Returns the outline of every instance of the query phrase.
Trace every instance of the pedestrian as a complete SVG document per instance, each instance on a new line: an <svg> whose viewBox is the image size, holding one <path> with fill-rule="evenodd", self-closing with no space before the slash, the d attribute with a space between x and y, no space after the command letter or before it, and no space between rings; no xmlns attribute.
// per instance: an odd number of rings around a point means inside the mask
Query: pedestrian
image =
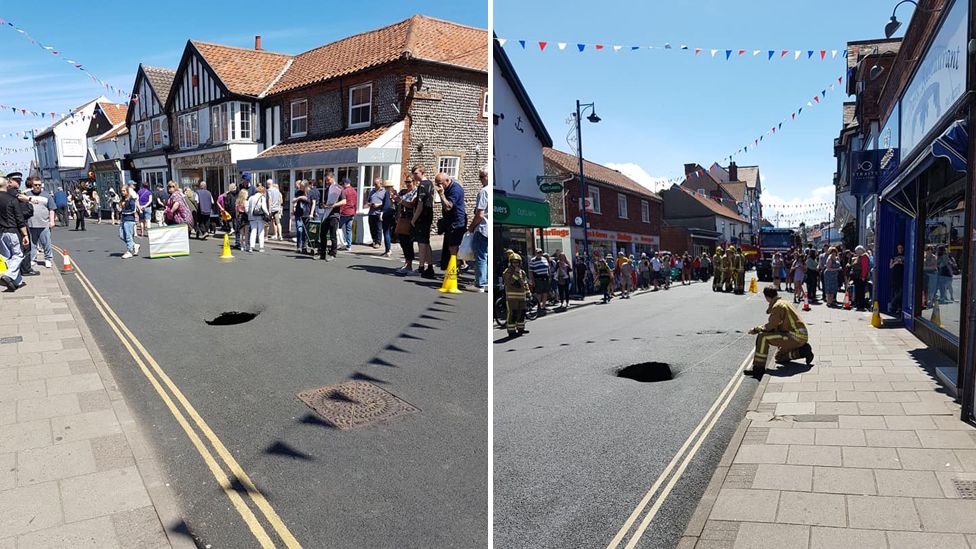
<svg viewBox="0 0 976 549"><path fill-rule="evenodd" d="M367 195L367 203L368 211L367 218L371 239L371 248L376 249L380 247L383 238L382 231L382 216L384 209L384 205L387 200L388 191L383 187L383 180L380 176L373 179L373 186Z"/></svg>
<svg viewBox="0 0 976 549"><path fill-rule="evenodd" d="M39 248L43 251L43 263L46 268L51 268L53 259L51 240L52 230L55 225L56 202L43 189L43 185L39 177L33 176L28 179L31 188L27 194L29 202L32 206L32 215L27 221L31 243L30 252L30 266L37 264L37 255Z"/></svg>
<svg viewBox="0 0 976 549"><path fill-rule="evenodd" d="M773 284L777 291L782 291L781 285L782 281L785 277L785 266L782 252L775 252L771 267L773 278Z"/></svg>
<svg viewBox="0 0 976 549"><path fill-rule="evenodd" d="M820 287L824 294L824 300L826 300L826 283L825 279L826 263L830 255L829 251L830 247L828 244L824 244L821 252L818 256L818 268Z"/></svg>
<svg viewBox="0 0 976 549"><path fill-rule="evenodd" d="M740 247L736 245L734 259L735 273L735 281L734 286L736 295L743 295L745 292L745 258Z"/></svg>
<svg viewBox="0 0 976 549"><path fill-rule="evenodd" d="M655 251L650 261L652 279L654 287L654 291L660 290L662 279L662 274L663 266L659 252Z"/></svg>
<svg viewBox="0 0 976 549"><path fill-rule="evenodd" d="M460 183L453 179L444 172L436 174L434 183L436 192L442 206L442 217L438 225L443 224L444 235L440 261L441 271L447 271L450 257L456 256L461 242L466 231L468 221L464 201L464 190Z"/></svg>
<svg viewBox="0 0 976 549"><path fill-rule="evenodd" d="M246 252L250 252L249 241L249 218L247 212L247 202L249 198L249 194L247 188L241 188L235 195L234 207L235 239L238 249Z"/></svg>
<svg viewBox="0 0 976 549"><path fill-rule="evenodd" d="M154 219L158 227L161 227L165 225L165 221L166 205L169 195L164 188L163 183L157 183L155 191L153 192L152 207Z"/></svg>
<svg viewBox="0 0 976 549"><path fill-rule="evenodd" d="M351 251L354 236L352 229L358 203L358 195L355 188L352 187L350 178L346 177L342 179L342 203L339 214L339 223L345 243L345 251Z"/></svg>
<svg viewBox="0 0 976 549"><path fill-rule="evenodd" d="M488 209L489 205L488 194L488 167L483 167L479 172L479 179L481 183L481 187L476 196L473 215L467 231L472 235L475 256L475 285L478 292L487 292L489 231L489 216ZM569 271L573 271L571 265Z"/></svg>
<svg viewBox="0 0 976 549"><path fill-rule="evenodd" d="M86 231L85 224L86 213L88 208L88 198L81 190L76 188L73 192L73 196L72 200L76 209L75 224L75 231Z"/></svg>
<svg viewBox="0 0 976 549"><path fill-rule="evenodd" d="M744 374L760 379L764 373L770 345L778 348L775 358L776 364L785 364L796 358L805 358L807 366L811 364L814 358L814 354L808 342L808 330L793 306L781 299L776 289L770 286L763 289L764 297L768 304L766 314L770 316L766 324L751 329L748 333L757 336L752 368L744 370Z"/></svg>
<svg viewBox="0 0 976 549"><path fill-rule="evenodd" d="M692 281L697 280L701 280L701 258L696 255L692 260L692 268L690 278Z"/></svg>
<svg viewBox="0 0 976 549"><path fill-rule="evenodd" d="M324 205L324 216L320 230L319 256L321 260L328 261L329 257L336 258L338 249L338 230L340 222L342 209L346 204L345 195L345 187L336 183L330 173L326 178L327 189L325 190ZM331 240L331 246L327 248L326 243L327 238Z"/></svg>
<svg viewBox="0 0 976 549"><path fill-rule="evenodd" d="M306 194L308 198L308 205L306 209L306 215L313 221L322 221L325 215L325 211L323 207L322 198L322 191L317 179L303 181ZM308 230L308 224L306 224L306 230ZM327 178L331 177L331 173ZM328 182L324 185L328 186Z"/></svg>
<svg viewBox="0 0 976 549"><path fill-rule="evenodd" d="M20 207L20 214L23 222L27 225L29 230L30 224L30 220L33 216L34 212L33 206L30 202L27 194L20 189L22 181L22 174L19 172L13 172L7 175L8 183L7 193L18 200ZM33 269L33 262L30 258L35 256L34 247L29 239L28 244L22 247L22 252L25 258L20 265L20 271L22 276L34 276L39 275L39 272Z"/></svg>
<svg viewBox="0 0 976 549"><path fill-rule="evenodd" d="M114 225L118 225L120 220L121 200L119 193L114 188L109 188L108 192L111 212L112 224Z"/></svg>
<svg viewBox="0 0 976 549"><path fill-rule="evenodd" d="M525 271L521 269L521 256L513 252L509 257L509 265L504 271L502 276L507 308L506 328L510 337L520 336L528 332L525 328L526 301L529 289Z"/></svg>
<svg viewBox="0 0 976 549"><path fill-rule="evenodd" d="M712 259L712 264L714 272L713 277L713 285L712 283L713 292L722 292L724 272L724 260L725 260L722 248L718 245Z"/></svg>
<svg viewBox="0 0 976 549"><path fill-rule="evenodd" d="M137 194L138 198L138 215L136 227L136 235L147 239L152 215L152 202L153 196L148 182L143 182Z"/></svg>
<svg viewBox="0 0 976 549"><path fill-rule="evenodd" d="M190 225L191 211L185 200L184 196L174 181L168 181L167 188L170 197L167 199L164 217L166 224L170 226L184 224Z"/></svg>
<svg viewBox="0 0 976 549"><path fill-rule="evenodd" d="M832 307L836 306L836 295L839 285L842 266L835 247L829 247L826 258L824 262L824 278L825 298L828 307Z"/></svg>
<svg viewBox="0 0 976 549"><path fill-rule="evenodd" d="M413 207L417 196L414 179L409 176L404 181L402 187L397 194L391 196L396 206L396 218L394 229L404 257L404 265L396 271L397 275L404 276L412 272L415 256L413 246L412 231Z"/></svg>
<svg viewBox="0 0 976 549"><path fill-rule="evenodd" d="M64 191L63 187L58 187L56 192L54 194L54 202L57 215L57 220L58 224L64 227L68 227L68 213L69 203L68 194Z"/></svg>
<svg viewBox="0 0 976 549"><path fill-rule="evenodd" d="M935 248L929 243L925 248L922 265L924 282L923 303L923 308L930 308L935 300L938 286L938 258L935 253Z"/></svg>
<svg viewBox="0 0 976 549"><path fill-rule="evenodd" d="M792 266L792 275L794 294L794 303L798 303L802 302L803 296L803 282L806 276L806 263L800 252L794 254Z"/></svg>
<svg viewBox="0 0 976 549"><path fill-rule="evenodd" d="M207 188L207 181L201 180L194 194L194 198L196 202L195 217L195 231L197 239L206 240L211 230L211 217L213 213L215 203L213 196Z"/></svg>
<svg viewBox="0 0 976 549"><path fill-rule="evenodd" d="M639 260L637 270L638 268L639 287L645 290L649 289L650 285L651 267L650 260L645 252L642 252Z"/></svg>
<svg viewBox="0 0 976 549"><path fill-rule="evenodd" d="M412 222L413 229L412 234L413 240L418 244L419 267L418 271L422 277L430 279L435 278L433 267L432 252L430 245L430 235L433 219L434 188L433 183L426 179L424 167L418 165L413 167L412 173L416 187L417 193L413 208L414 210Z"/></svg>
<svg viewBox="0 0 976 549"><path fill-rule="evenodd" d="M621 298L630 299L630 294L633 289L632 281L635 270L633 263L630 258L625 256L623 261L620 265L620 282Z"/></svg>
<svg viewBox="0 0 976 549"><path fill-rule="evenodd" d="M806 294L808 301L817 303L817 295L819 268L819 264L815 250L811 248L805 253L806 279Z"/></svg>
<svg viewBox="0 0 976 549"><path fill-rule="evenodd" d="M293 205L292 216L295 222L296 232L296 249L297 253L304 254L308 253L308 224L310 220L310 205L305 188L305 181L301 180L297 180L295 184L295 191L292 200Z"/></svg>
<svg viewBox="0 0 976 549"><path fill-rule="evenodd" d="M270 220L269 235L268 239L282 241L282 228L281 224L282 204L283 198L278 186L271 178L266 181L266 193L269 211L270 211Z"/></svg>
<svg viewBox="0 0 976 549"><path fill-rule="evenodd" d="M703 282L707 282L710 276L711 262L707 252L703 251L701 255L701 263L700 280Z"/></svg>
<svg viewBox="0 0 976 549"><path fill-rule="evenodd" d="M550 265L548 260L543 254L542 249L537 249L533 258L529 260L527 267L528 279L529 286L536 297L538 303L540 316L546 315L547 310L548 298L551 287L550 270Z"/></svg>
<svg viewBox="0 0 976 549"><path fill-rule="evenodd" d="M613 268L609 265L614 261L612 255L608 253L605 258L601 258L598 251L594 258L594 265L596 272L596 278L598 279L603 298L603 303L608 303L612 300L613 294L612 282L613 280Z"/></svg>
<svg viewBox="0 0 976 549"><path fill-rule="evenodd" d="M11 293L26 285L21 273L21 264L24 260L23 247L29 246L30 240L28 229L22 214L21 200L8 192L8 179L0 173L0 255L3 259L7 269L0 277L0 281Z"/></svg>
<svg viewBox="0 0 976 549"><path fill-rule="evenodd" d="M855 249L856 256L852 265L852 274L854 286L854 306L859 311L863 311L869 308L867 302L865 293L870 273L870 266L869 259L863 246L857 246Z"/></svg>
<svg viewBox="0 0 976 549"><path fill-rule="evenodd" d="M558 253L556 261L556 269L554 274L554 278L556 282L558 294L558 304L564 310L568 309L569 301L569 290L572 278L573 267L564 253Z"/></svg>
<svg viewBox="0 0 976 549"><path fill-rule="evenodd" d="M254 251L257 243L256 252L264 253L265 236L266 224L269 218L266 194L266 188L262 185L258 183L255 194L247 198L246 210L249 221L249 243L248 252Z"/></svg>
<svg viewBox="0 0 976 549"><path fill-rule="evenodd" d="M725 268L725 275L724 280L725 284L724 289L725 292L733 292L735 288L736 279L736 263L735 250L733 246L729 245L725 252L725 258L723 264Z"/></svg>
<svg viewBox="0 0 976 549"><path fill-rule="evenodd" d="M122 259L127 259L138 255L140 246L134 242L134 232L136 224L136 220L139 215L138 196L131 192L129 187L123 186L121 189L122 194L120 198L120 211L119 215L120 221L119 237L125 245L126 249L122 256Z"/></svg>

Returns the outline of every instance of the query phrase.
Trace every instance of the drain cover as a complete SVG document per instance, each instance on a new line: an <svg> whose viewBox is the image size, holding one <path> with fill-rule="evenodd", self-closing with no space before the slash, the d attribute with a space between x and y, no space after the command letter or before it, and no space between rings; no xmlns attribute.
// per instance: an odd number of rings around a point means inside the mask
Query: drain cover
<svg viewBox="0 0 976 549"><path fill-rule="evenodd" d="M351 381L343 383L326 386L301 392L296 396L327 422L337 428L343 430L359 428L407 414L419 412L420 410L379 387L365 381Z"/></svg>
<svg viewBox="0 0 976 549"><path fill-rule="evenodd" d="M976 499L976 480L964 480L953 477L952 482L960 498L965 499Z"/></svg>
<svg viewBox="0 0 976 549"><path fill-rule="evenodd" d="M616 372L617 377L621 377L631 379L640 382L652 382L665 381L673 379L673 374L668 364L657 362L646 362L625 367Z"/></svg>
<svg viewBox="0 0 976 549"><path fill-rule="evenodd" d="M253 320L257 315L257 313L231 311L222 313L214 319L205 321L208 325L221 326L225 326L242 324Z"/></svg>

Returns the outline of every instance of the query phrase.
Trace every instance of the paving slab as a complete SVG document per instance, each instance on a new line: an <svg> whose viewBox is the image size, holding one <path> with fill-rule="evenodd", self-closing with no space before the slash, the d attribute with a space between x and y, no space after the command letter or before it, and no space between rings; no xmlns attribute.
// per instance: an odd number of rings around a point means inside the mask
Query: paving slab
<svg viewBox="0 0 976 549"><path fill-rule="evenodd" d="M744 523L739 528L734 545L734 549L809 549L809 526L782 524Z"/></svg>
<svg viewBox="0 0 976 549"><path fill-rule="evenodd" d="M825 493L867 495L876 495L877 491L873 469L867 469L832 467L815 467L813 475L813 491Z"/></svg>
<svg viewBox="0 0 976 549"><path fill-rule="evenodd" d="M873 530L863 530L848 528L814 527L811 530L810 549L832 549L845 548L872 549L887 549L888 545L884 532Z"/></svg>
<svg viewBox="0 0 976 549"><path fill-rule="evenodd" d="M847 496L847 509L851 528L917 531L921 530L921 523L912 498L869 496L852 496Z"/></svg>

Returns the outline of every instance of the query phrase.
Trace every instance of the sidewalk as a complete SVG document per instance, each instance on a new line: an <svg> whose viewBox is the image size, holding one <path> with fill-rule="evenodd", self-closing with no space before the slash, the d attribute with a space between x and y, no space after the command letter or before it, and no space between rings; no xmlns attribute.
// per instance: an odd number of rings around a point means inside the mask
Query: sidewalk
<svg viewBox="0 0 976 549"><path fill-rule="evenodd" d="M183 525L169 489L164 485L150 451L90 333L57 270L40 268L41 276L27 277L28 285L14 293L0 293L0 549L76 547L195 547L188 536L167 537Z"/></svg>
<svg viewBox="0 0 976 549"><path fill-rule="evenodd" d="M817 356L810 371L798 363L764 377L742 423L732 439L679 545L681 549L754 548L976 548L976 430L959 421L960 410L935 379L935 368L949 362L901 327L872 329L869 314L817 307L801 316L811 329L811 344Z"/></svg>

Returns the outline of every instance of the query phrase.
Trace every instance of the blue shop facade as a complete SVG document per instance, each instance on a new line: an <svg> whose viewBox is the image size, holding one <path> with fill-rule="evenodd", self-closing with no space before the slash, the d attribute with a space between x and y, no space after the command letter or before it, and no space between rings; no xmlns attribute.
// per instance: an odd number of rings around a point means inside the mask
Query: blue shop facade
<svg viewBox="0 0 976 549"><path fill-rule="evenodd" d="M976 330L973 278L973 247L976 236L974 231L973 180L967 175L969 143L967 120L973 104L967 90L968 0L956 0L944 8L941 20L881 129L876 148L852 160L852 172L865 167L875 184L862 186L857 192L876 200L874 296L882 311L898 316L919 339L951 359L937 369L937 376L961 398L964 420L973 421L974 399L974 334ZM904 250L904 265L901 272L892 262L901 246Z"/></svg>

